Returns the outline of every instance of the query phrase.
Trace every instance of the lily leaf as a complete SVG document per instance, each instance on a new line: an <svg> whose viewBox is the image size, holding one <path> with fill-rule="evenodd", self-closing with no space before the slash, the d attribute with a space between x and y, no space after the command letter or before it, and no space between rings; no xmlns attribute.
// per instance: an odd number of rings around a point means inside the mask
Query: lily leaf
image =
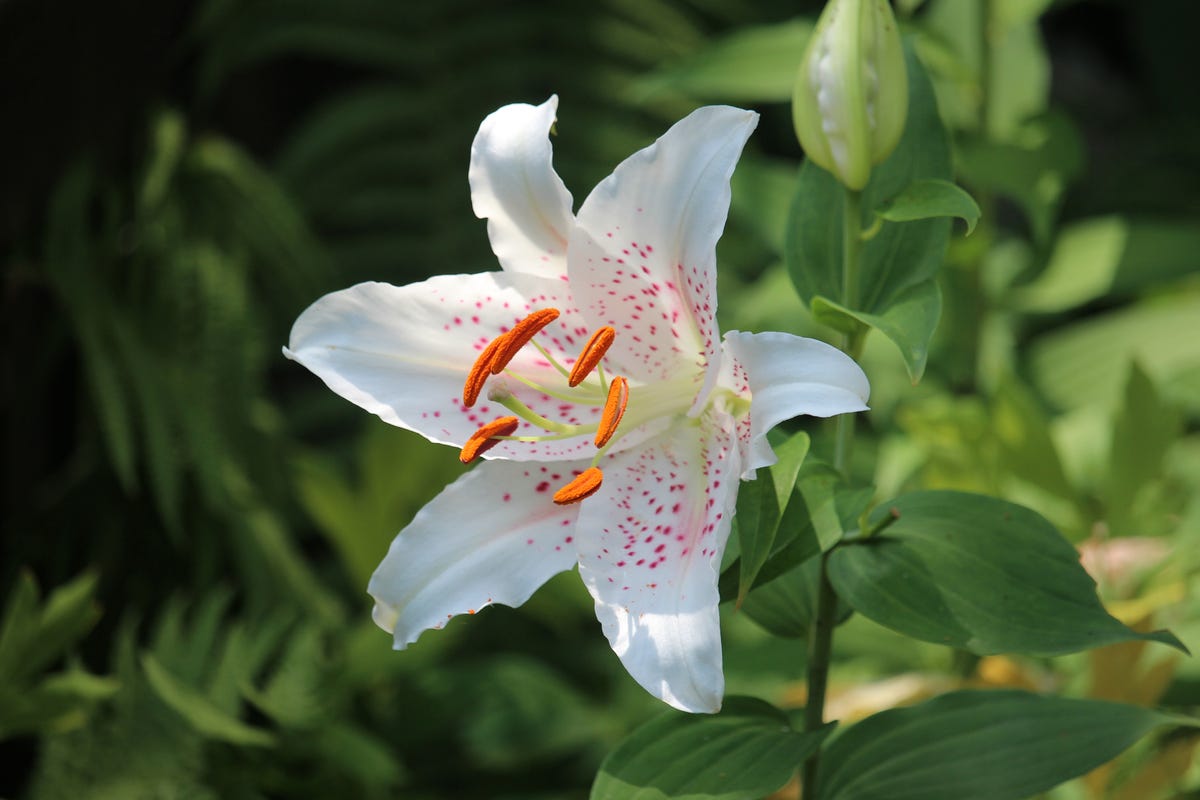
<svg viewBox="0 0 1200 800"><path fill-rule="evenodd" d="M918 639L964 649L977 654L1020 653L1049 656L1075 652L1123 641L1140 640L1158 641L1186 653L1188 649L1169 631L1137 633L1110 615L1097 597L1095 583L1080 564L1077 551L1047 520L1026 507L982 495L947 491L925 491L904 495L885 505L900 514L882 535L854 541L833 551L828 560L829 577L838 595L858 612L880 624Z"/></svg>
<svg viewBox="0 0 1200 800"><path fill-rule="evenodd" d="M1155 728L1166 725L1197 725L1194 721L1135 706L1099 701L1042 696L1021 691L961 691L944 695L913 707L880 712L849 728L831 742L823 756L819 796L825 800L884 797L894 800L1019 800L1038 794L1107 762Z"/></svg>
<svg viewBox="0 0 1200 800"><path fill-rule="evenodd" d="M737 514L740 550L737 606L741 605L754 583L759 571L772 553L780 530L781 514L788 504L810 442L807 433L799 432L786 442L775 448L778 461L768 469L769 480L761 475L757 480L748 482L740 489L737 505Z"/></svg>
<svg viewBox="0 0 1200 800"><path fill-rule="evenodd" d="M949 181L938 179L919 179L908 185L900 194L877 207L874 212L883 220L901 222L942 217L958 217L967 224L966 236L971 234L982 213L974 199L964 189Z"/></svg>
<svg viewBox="0 0 1200 800"><path fill-rule="evenodd" d="M672 711L653 720L634 731L604 760L591 791L590 800L666 800L670 799L755 800L779 789L793 776L797 765L818 748L833 726L806 733L793 732L785 714L759 699L729 696L721 713L714 715L690 715Z"/></svg>
<svg viewBox="0 0 1200 800"><path fill-rule="evenodd" d="M855 322L864 324L885 334L899 349L914 383L920 380L927 362L929 344L941 314L941 292L936 280L930 279L904 289L894 299L893 303L880 314L853 311L822 297L813 298L812 311L815 319L836 329L850 332Z"/></svg>

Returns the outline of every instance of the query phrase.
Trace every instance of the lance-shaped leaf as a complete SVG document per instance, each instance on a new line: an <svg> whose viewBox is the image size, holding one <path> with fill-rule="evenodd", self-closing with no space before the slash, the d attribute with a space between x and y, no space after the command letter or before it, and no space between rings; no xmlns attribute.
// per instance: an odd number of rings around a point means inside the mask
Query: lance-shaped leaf
<svg viewBox="0 0 1200 800"><path fill-rule="evenodd" d="M980 209L970 194L952 182L939 179L919 179L908 185L899 195L886 201L874 210L883 221L902 222L943 217L958 217L967 224L967 236L972 232L981 215Z"/></svg>
<svg viewBox="0 0 1200 800"><path fill-rule="evenodd" d="M1110 616L1097 597L1095 583L1080 564L1077 551L1047 520L1027 508L987 496L947 491L927 491L902 496L884 507L896 509L900 516L883 534L838 548L829 557L829 577L838 595L858 612L887 627L922 640L959 647L981 655L1012 652L1055 656L1136 638L1157 641L1187 652L1181 641L1165 630L1142 635Z"/></svg>
<svg viewBox="0 0 1200 800"><path fill-rule="evenodd" d="M1022 800L1106 763L1156 727L1172 724L1196 725L1193 721L1139 707L1099 701L1040 696L1022 691L964 691L947 694L913 707L880 712L846 730L831 742L823 757L819 797L823 800L863 800L868 797L895 800Z"/></svg>
<svg viewBox="0 0 1200 800"><path fill-rule="evenodd" d="M780 788L791 778L800 762L818 748L831 729L830 725L808 733L793 732L785 713L755 698L729 697L722 712L712 716L688 715L669 712L638 728L606 758L592 787L591 800L667 800L677 798L727 800L756 800Z"/></svg>
<svg viewBox="0 0 1200 800"><path fill-rule="evenodd" d="M748 482L739 494L736 519L740 545L738 594L737 600L739 607L753 585L762 567L771 555L781 530L781 514L787 508L798 478L802 463L809 449L810 439L806 433L798 432L776 449L777 462L768 469L769 478Z"/></svg>

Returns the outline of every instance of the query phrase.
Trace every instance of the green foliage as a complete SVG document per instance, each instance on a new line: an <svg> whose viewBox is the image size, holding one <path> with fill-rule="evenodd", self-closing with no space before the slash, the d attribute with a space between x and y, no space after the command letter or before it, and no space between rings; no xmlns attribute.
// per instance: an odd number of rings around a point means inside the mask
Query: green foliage
<svg viewBox="0 0 1200 800"><path fill-rule="evenodd" d="M1134 220L1115 215L1085 220L1062 227L1045 267L1034 282L1014 291L1014 300L1024 310L1039 312L1058 312L1098 300L1111 300L1129 297L1156 284L1173 281L1195 273L1196 266L1193 254L1200 245L1200 225L1185 221L1153 220Z"/></svg>
<svg viewBox="0 0 1200 800"><path fill-rule="evenodd" d="M1095 584L1079 564L1077 551L1045 520L1022 506L980 495L946 492L924 492L901 496L888 504L896 520L880 535L850 541L833 552L829 560L829 578L838 594L853 609L879 623L919 639L959 647L981 655L1009 652L1054 655L1135 639L1151 639L1187 650L1173 635L1165 631L1139 635L1106 613L1095 594Z"/></svg>
<svg viewBox="0 0 1200 800"><path fill-rule="evenodd" d="M722 573L720 587L722 599L738 599L740 606L750 590L773 581L813 557L831 548L841 540L846 529L854 527L856 518L868 505L871 493L869 489L852 489L845 486L841 474L826 463L815 458L807 459L798 468L785 451L779 464L770 468L775 490L775 500L763 499L758 493L766 489L751 489L746 503L758 502L774 513L763 516L753 514L737 522L740 542L751 541L749 555L745 551ZM793 447L792 454L799 455L800 438L794 438L788 443ZM783 497L787 499L782 512L777 512ZM766 523L767 530L763 531L764 519L775 521Z"/></svg>
<svg viewBox="0 0 1200 800"><path fill-rule="evenodd" d="M323 262L292 205L270 178L233 146L209 137L190 142L178 116L158 116L151 131L152 148L138 196L132 200L100 190L94 169L80 162L57 189L51 205L45 249L47 276L70 319L110 460L124 491L134 493L145 479L167 530L181 536L188 478L193 479L204 504L219 513L229 506L229 461L248 461L250 449L268 437L255 425L265 356L262 308L250 299L260 293L279 307L316 287ZM92 209L102 205L98 223Z"/></svg>
<svg viewBox="0 0 1200 800"><path fill-rule="evenodd" d="M1193 723L1139 707L1094 701L1047 697L1016 691L950 693L914 707L881 712L842 732L828 746L819 796L831 800L885 796L897 800L954 800L967 797L983 800L1021 800L1084 773L1109 760L1150 731L1162 726Z"/></svg>
<svg viewBox="0 0 1200 800"><path fill-rule="evenodd" d="M53 591L44 603L40 602L38 587L31 574L23 571L7 600L0 626L0 740L19 734L62 731L81 725L95 705L111 696L118 689L113 681L90 673L74 662L61 671L44 674L91 629L100 614L95 602L96 575L85 574Z"/></svg>
<svg viewBox="0 0 1200 800"><path fill-rule="evenodd" d="M825 463L813 458L808 460L796 471L777 476L794 482L785 514L778 524L779 531L774 552L757 574L757 583L740 604L747 616L771 634L788 638L799 638L807 636L815 616L816 589L822 559L816 557L837 545L849 530L857 529L858 519L870 500L870 490L847 488L840 473ZM838 619L845 619L850 609L843 604Z"/></svg>
<svg viewBox="0 0 1200 800"><path fill-rule="evenodd" d="M1028 362L1034 384L1053 405L1061 409L1077 409L1098 404L1112 408L1118 402L1128 365L1135 360L1160 386L1162 392L1194 413L1200 406L1192 389L1200 364L1200 340L1179 333L1189 330L1200 311L1200 296L1193 293L1180 294L1122 307L1063 326L1038 338L1030 347Z"/></svg>
<svg viewBox="0 0 1200 800"><path fill-rule="evenodd" d="M1139 531L1142 514L1137 502L1141 493L1162 475L1166 454L1182 432L1181 415L1160 397L1152 382L1135 361L1131 365L1122 403L1114 417L1107 479L1102 488L1110 528L1116 535L1136 535Z"/></svg>
<svg viewBox="0 0 1200 800"><path fill-rule="evenodd" d="M768 469L771 480L755 480L739 492L737 510L740 550L737 602L740 606L753 585L761 569L774 549L780 526L782 513L785 513L810 443L809 436L801 431L776 448L777 462Z"/></svg>
<svg viewBox="0 0 1200 800"><path fill-rule="evenodd" d="M344 719L349 696L336 689L337 664L325 654L333 636L282 612L254 621L229 617L230 593L216 590L192 608L177 600L167 603L153 627L148 646L139 652L135 625L124 623L117 638L111 706L53 742L42 754L32 786L31 797L90 796L156 796L167 787L196 797L225 797L224 785L237 770L239 796L262 797L295 784L353 787L363 797L383 796L400 782L403 772L395 759L371 733ZM283 775L272 769L254 768L282 762L304 764L299 774ZM265 716L267 724L251 720L252 709Z"/></svg>
<svg viewBox="0 0 1200 800"><path fill-rule="evenodd" d="M742 28L700 50L652 72L634 84L633 98L645 102L666 89L701 98L718 98L730 102L781 102L790 99L795 78L806 46L814 27L813 20L795 19L780 24Z"/></svg>
<svg viewBox="0 0 1200 800"><path fill-rule="evenodd" d="M878 217L886 221L901 222L942 217L959 217L967 224L967 236L973 231L981 214L978 204L963 190L951 182L934 179L913 181L900 194L878 206L875 210Z"/></svg>
<svg viewBox="0 0 1200 800"><path fill-rule="evenodd" d="M807 733L793 732L786 716L766 703L752 698L729 697L719 715L684 715L671 711L637 729L618 746L603 763L591 793L593 800L672 798L713 798L717 800L753 800L781 788L791 776L797 763L818 747L830 729Z"/></svg>

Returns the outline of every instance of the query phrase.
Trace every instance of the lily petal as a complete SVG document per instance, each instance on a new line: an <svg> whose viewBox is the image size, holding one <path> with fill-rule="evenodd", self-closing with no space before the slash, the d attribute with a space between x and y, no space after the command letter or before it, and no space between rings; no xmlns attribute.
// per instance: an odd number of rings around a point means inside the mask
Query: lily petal
<svg viewBox="0 0 1200 800"><path fill-rule="evenodd" d="M633 678L651 693L680 710L712 713L720 709L724 685L722 674L717 579L735 505L740 461L727 415L710 413L697 424L677 424L670 432L640 447L610 458L604 466L605 478L601 491L584 502L580 518L579 572L595 601L596 613L610 644Z"/></svg>
<svg viewBox="0 0 1200 800"><path fill-rule="evenodd" d="M504 270L553 277L566 276L566 249L572 223L572 197L552 166L552 149L548 136L555 119L558 97L553 96L539 106L516 104L505 106L489 115L481 125L472 145L469 173L473 207L476 217L488 219L487 229L492 248Z"/></svg>
<svg viewBox="0 0 1200 800"><path fill-rule="evenodd" d="M470 367L485 345L535 308L556 307L563 312L538 338L560 353L576 352L588 335L564 281L524 274L492 272L471 275L441 276L401 287L380 283L365 283L322 297L299 316L293 327L285 354L317 374L333 391L391 424L414 431L435 442L460 447L481 425L509 412L484 397L470 409L462 404L462 386ZM534 443L505 441L490 450L485 457L530 460L590 458L596 450L590 434ZM538 413L554 421L586 425L599 419L599 407L566 404L503 375L492 378L488 386L502 386ZM531 347L520 352L510 367L524 376L546 384L565 384L565 380ZM524 421L515 435L541 435L545 431Z"/></svg>
<svg viewBox="0 0 1200 800"><path fill-rule="evenodd" d="M538 466L507 462L490 462L468 472L434 498L393 541L387 554L369 582L368 591L375 599L374 620L393 635L397 650L415 641L424 630L442 628L450 618L463 613L471 614L494 603L518 607L553 575L571 568L576 561L575 528L580 506L556 506L551 499L553 489Z"/></svg>
<svg viewBox="0 0 1200 800"><path fill-rule="evenodd" d="M742 395L748 387L751 398L749 443L743 477L750 477L757 468L774 464L776 459L765 436L778 423L799 415L823 417L868 410L869 383L861 368L843 352L821 341L778 332L756 334L732 331L725 335L723 350L730 367L725 373L733 375L732 384L726 387Z"/></svg>
<svg viewBox="0 0 1200 800"><path fill-rule="evenodd" d="M580 208L570 240L568 266L573 293L592 326L612 325L619 334L608 356L623 373L644 381L662 380L684 367L694 369L712 361L717 353L715 246L725 226L730 200L729 180L744 144L757 123L757 113L722 106L700 108L668 130L656 143L632 155L595 188Z"/></svg>

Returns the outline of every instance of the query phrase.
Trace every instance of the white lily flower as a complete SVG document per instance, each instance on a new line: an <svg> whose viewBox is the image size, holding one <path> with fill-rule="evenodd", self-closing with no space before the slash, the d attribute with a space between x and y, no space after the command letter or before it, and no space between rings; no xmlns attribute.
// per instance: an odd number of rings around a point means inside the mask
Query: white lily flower
<svg viewBox="0 0 1200 800"><path fill-rule="evenodd" d="M390 423L460 448L462 460L488 459L440 493L396 538L369 585L376 620L402 649L425 631L494 603L518 606L549 578L578 564L605 634L629 673L646 689L674 707L695 712L719 711L723 694L717 580L740 482L775 460L765 436L774 424L800 414L823 416L864 410L870 386L853 360L822 342L781 333L729 333L721 340L716 324L715 247L728 215L731 173L758 115L730 107L700 108L615 169L572 215L570 195L552 167L549 133L558 105L554 96L540 106L508 105L485 119L473 144L469 176L475 213L488 219L488 234L503 271L433 278L404 287L370 282L322 297L296 320L285 354L312 370L334 391Z"/></svg>

